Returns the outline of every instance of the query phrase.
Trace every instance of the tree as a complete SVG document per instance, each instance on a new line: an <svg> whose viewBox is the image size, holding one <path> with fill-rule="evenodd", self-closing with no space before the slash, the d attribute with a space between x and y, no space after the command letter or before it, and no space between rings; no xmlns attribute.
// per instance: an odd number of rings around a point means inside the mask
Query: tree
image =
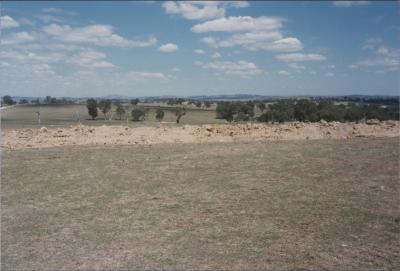
<svg viewBox="0 0 400 271"><path fill-rule="evenodd" d="M135 106L139 103L139 99L137 98L133 99L131 99L130 102L133 106Z"/></svg>
<svg viewBox="0 0 400 271"><path fill-rule="evenodd" d="M45 99L45 103L47 104L51 104L51 101L52 97L50 96L46 96Z"/></svg>
<svg viewBox="0 0 400 271"><path fill-rule="evenodd" d="M139 108L136 108L131 111L132 120L135 121L139 121L144 120L145 115L145 111L144 110Z"/></svg>
<svg viewBox="0 0 400 271"><path fill-rule="evenodd" d="M10 105L16 104L15 103L15 102L12 98L12 97L8 95L4 95L6 96L3 96L3 104Z"/></svg>
<svg viewBox="0 0 400 271"><path fill-rule="evenodd" d="M165 114L164 111L159 108L156 110L156 116L155 116L158 121L162 121L164 117Z"/></svg>
<svg viewBox="0 0 400 271"><path fill-rule="evenodd" d="M105 119L107 118L107 114L110 112L112 103L110 99L104 99L106 100L101 100L99 103L98 107L99 107L103 114Z"/></svg>
<svg viewBox="0 0 400 271"><path fill-rule="evenodd" d="M98 106L97 101L94 99L88 99L87 101L87 105L88 113L92 118L93 121L98 115L98 109L97 111Z"/></svg>
<svg viewBox="0 0 400 271"><path fill-rule="evenodd" d="M296 120L304 122L305 121L315 122L319 120L317 112L318 110L317 104L315 102L303 99L304 100L299 100L294 106L294 117Z"/></svg>
<svg viewBox="0 0 400 271"><path fill-rule="evenodd" d="M19 104L27 104L28 102L28 100L27 99L23 99L19 101Z"/></svg>
<svg viewBox="0 0 400 271"><path fill-rule="evenodd" d="M204 105L206 108L210 108L212 103L209 101L204 101Z"/></svg>
<svg viewBox="0 0 400 271"><path fill-rule="evenodd" d="M235 103L231 102L220 102L217 104L216 113L216 117L219 119L224 119L228 121L228 122L232 122L234 118L234 116L237 112L237 106Z"/></svg>
<svg viewBox="0 0 400 271"><path fill-rule="evenodd" d="M258 118L259 121L266 122L272 121L273 122L281 122L290 121L294 119L294 106L293 102L285 101L278 101L277 103L269 105L268 110Z"/></svg>
<svg viewBox="0 0 400 271"><path fill-rule="evenodd" d="M185 115L186 113L186 109L182 107L177 107L173 110L175 111L176 118L177 116L176 121L176 123L180 123L180 121L181 117Z"/></svg>
<svg viewBox="0 0 400 271"><path fill-rule="evenodd" d="M352 103L353 104L349 104L347 109L346 110L344 115L344 119L345 121L356 122L360 121L363 117L363 113L361 107L356 105Z"/></svg>
<svg viewBox="0 0 400 271"><path fill-rule="evenodd" d="M196 101L195 104L196 107L201 108L202 104L200 101Z"/></svg>
<svg viewBox="0 0 400 271"><path fill-rule="evenodd" d="M122 120L122 115L126 114L125 113L125 110L123 106L122 107L121 103L117 102L119 103L116 103L116 113L119 117L120 120Z"/></svg>
<svg viewBox="0 0 400 271"><path fill-rule="evenodd" d="M264 102L260 102L258 104L257 102L257 107L262 113L266 108L266 106Z"/></svg>

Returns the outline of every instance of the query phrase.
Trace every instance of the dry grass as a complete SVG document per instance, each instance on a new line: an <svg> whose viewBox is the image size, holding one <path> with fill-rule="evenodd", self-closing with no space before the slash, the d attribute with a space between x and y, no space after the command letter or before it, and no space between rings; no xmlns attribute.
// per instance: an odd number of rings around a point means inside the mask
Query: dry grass
<svg viewBox="0 0 400 271"><path fill-rule="evenodd" d="M2 232L1 255L2 269L68 270L75 269L192 269L313 269L400 268L399 159L398 139L380 139L297 141L262 143L171 144L101 147L77 147L3 151L2 172Z"/></svg>
<svg viewBox="0 0 400 271"><path fill-rule="evenodd" d="M115 115L112 121L106 120L99 109L98 114L98 118L94 121L88 116L86 105L44 105L40 106L32 105L20 105L1 112L2 118L1 128L5 130L25 128L39 128L37 120L37 111L41 111L41 126L52 127L67 127L78 123L77 117L79 112L80 119L82 124L95 126L104 125L126 125L126 116L123 116L123 120L119 120L119 116ZM224 120L216 119L215 110L207 110L192 108L188 108L186 115L181 118L181 124L225 123ZM155 118L155 111L158 106L149 106L150 110L145 121L136 122L130 121L128 123L130 127L155 125L158 123ZM175 114L166 108L165 113L164 122L169 122L174 125L176 119Z"/></svg>

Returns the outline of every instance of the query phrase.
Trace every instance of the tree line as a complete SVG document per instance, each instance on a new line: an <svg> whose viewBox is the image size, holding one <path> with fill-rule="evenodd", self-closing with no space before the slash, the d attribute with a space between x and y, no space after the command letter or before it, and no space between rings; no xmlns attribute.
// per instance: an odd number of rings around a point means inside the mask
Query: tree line
<svg viewBox="0 0 400 271"><path fill-rule="evenodd" d="M283 122L290 121L317 122L323 120L327 121L350 122L358 122L369 119L388 120L399 120L399 103L387 105L382 105L373 103L369 104L358 104L354 103L342 104L336 104L332 101L325 100L317 102L310 100L303 99L298 101L288 100L283 100L267 105L262 102L256 102L252 101L244 102L220 102L217 104L216 113L217 118L226 120L230 122L235 121L241 121L256 120L262 122ZM258 117L255 117L255 108L262 112Z"/></svg>
<svg viewBox="0 0 400 271"><path fill-rule="evenodd" d="M99 101L95 99L91 98L92 99L87 99L86 104L87 110L93 121L98 117L98 110L104 115L104 119L112 119L114 113L119 116L119 119L122 120L122 116L126 115L130 109L129 105L124 107L120 102L115 102L114 105L116 108L114 112L111 110L113 102L109 99L103 99ZM133 99L129 101L132 108L130 112L131 120L134 121L144 121L150 110L148 107L139 106L139 99ZM180 123L181 118L186 114L186 108L179 106L170 109L175 114L176 118L176 123ZM162 121L165 115L165 111L160 108L156 108L155 117L157 121Z"/></svg>

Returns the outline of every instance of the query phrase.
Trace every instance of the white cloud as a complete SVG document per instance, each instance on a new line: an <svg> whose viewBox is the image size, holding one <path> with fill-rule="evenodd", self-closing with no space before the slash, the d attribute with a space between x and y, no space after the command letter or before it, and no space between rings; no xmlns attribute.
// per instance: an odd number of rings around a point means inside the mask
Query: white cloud
<svg viewBox="0 0 400 271"><path fill-rule="evenodd" d="M226 8L230 7L239 8L243 8L249 6L248 1L167 1L162 4L167 14L174 14L179 15L189 20L205 20L224 17L225 16Z"/></svg>
<svg viewBox="0 0 400 271"><path fill-rule="evenodd" d="M128 78L131 79L135 80L140 79L159 79L166 80L168 79L166 75L160 72L129 72L127 75Z"/></svg>
<svg viewBox="0 0 400 271"><path fill-rule="evenodd" d="M303 49L301 41L294 37L284 37L279 30L282 26L282 19L275 17L260 17L240 16L238 17L233 17L223 18L205 22L192 27L192 31L196 33L215 32L226 32L230 33L235 32L239 32L231 35L230 37L223 39L211 37L203 37L201 41L213 48L224 48L237 46L241 46L249 50L261 50L281 52L295 52Z"/></svg>
<svg viewBox="0 0 400 271"><path fill-rule="evenodd" d="M277 73L280 75L286 75L284 76L290 75L290 73L284 70L282 70Z"/></svg>
<svg viewBox="0 0 400 271"><path fill-rule="evenodd" d="M288 62L292 62L311 61L321 61L326 59L326 57L322 55L318 54L309 54L297 53L294 53L290 54L281 54L276 57L279 60Z"/></svg>
<svg viewBox="0 0 400 271"><path fill-rule="evenodd" d="M219 52L215 52L215 53L211 55L211 58L215 58L213 59L217 58L221 58L221 54Z"/></svg>
<svg viewBox="0 0 400 271"><path fill-rule="evenodd" d="M35 37L31 34L27 32L17 32L12 34L11 34L1 39L0 43L3 45L12 45L29 42L35 40Z"/></svg>
<svg viewBox="0 0 400 271"><path fill-rule="evenodd" d="M356 62L347 66L352 69L361 68L369 68L376 67L381 69L382 67L388 71L396 71L400 69L400 49L395 49L389 48L383 45L382 44L382 40L378 39L369 39L363 44L363 49L367 49L373 52L374 56Z"/></svg>
<svg viewBox="0 0 400 271"><path fill-rule="evenodd" d="M167 14L178 14L189 20L204 20L214 18L223 17L225 14L225 9L217 6L219 5L205 5L201 6L188 2L178 2L168 1L163 3L163 6Z"/></svg>
<svg viewBox="0 0 400 271"><path fill-rule="evenodd" d="M176 67L175 67L171 69L171 70L175 72L179 72L182 70L180 68Z"/></svg>
<svg viewBox="0 0 400 271"><path fill-rule="evenodd" d="M19 27L20 24L15 20L11 17L6 15L0 17L0 25L1 29L12 28Z"/></svg>
<svg viewBox="0 0 400 271"><path fill-rule="evenodd" d="M292 63L288 64L288 67L297 71L304 70L305 68L305 66L295 63Z"/></svg>
<svg viewBox="0 0 400 271"><path fill-rule="evenodd" d="M113 33L113 28L108 25L100 25L98 24L81 27L73 28L68 25L63 26L55 24L51 24L51 25L44 27L43 31L57 40L65 42L74 43L78 43L89 44L97 46L125 47L131 47L129 48L140 47L148 47L153 46L157 43L157 39L152 37L145 41L138 41L130 40L123 38L123 37Z"/></svg>
<svg viewBox="0 0 400 271"><path fill-rule="evenodd" d="M75 64L79 66L90 68L111 68L115 67L112 63L105 61L106 55L103 53L98 51L92 50L85 50L74 56L73 55L69 61L69 62Z"/></svg>
<svg viewBox="0 0 400 271"><path fill-rule="evenodd" d="M71 16L75 16L79 14L78 13L69 11L65 11L65 10L58 8L50 7L48 8L44 8L43 7L42 12L47 13L59 14L63 14Z"/></svg>
<svg viewBox="0 0 400 271"><path fill-rule="evenodd" d="M178 50L178 46L175 44L171 43L167 43L167 44L162 45L159 47L159 51L164 52L171 53L169 52L174 52Z"/></svg>
<svg viewBox="0 0 400 271"><path fill-rule="evenodd" d="M236 17L232 16L225 18L221 18L195 25L191 29L191 31L196 33L215 32L232 32L247 31L272 30L279 29L282 25L282 19L275 17L260 17L254 18L250 16L240 16Z"/></svg>
<svg viewBox="0 0 400 271"><path fill-rule="evenodd" d="M325 75L325 76L330 77L334 77L335 75L335 74L331 72L327 72Z"/></svg>
<svg viewBox="0 0 400 271"><path fill-rule="evenodd" d="M235 34L228 38L224 40L219 39L211 37L206 37L202 38L202 42L213 48L222 48L238 46L242 46L249 50L256 50L260 49L272 51L296 51L302 49L302 45L300 41L296 38L283 38L279 32L276 31L272 32L249 32L241 34Z"/></svg>
<svg viewBox="0 0 400 271"><path fill-rule="evenodd" d="M207 69L212 69L220 72L224 72L226 74L242 75L243 76L256 75L261 73L261 71L257 66L255 63L250 62L243 60L237 62L227 61L219 61L203 63L204 62L195 61L195 65L197 65Z"/></svg>
<svg viewBox="0 0 400 271"><path fill-rule="evenodd" d="M363 50L374 50L383 42L382 39L378 38L372 38L374 37L367 39L364 43L362 47Z"/></svg>
<svg viewBox="0 0 400 271"><path fill-rule="evenodd" d="M333 5L337 7L345 7L360 6L367 5L371 2L367 1L333 1Z"/></svg>
<svg viewBox="0 0 400 271"><path fill-rule="evenodd" d="M45 23L52 23L50 22L58 23L62 23L63 21L64 20L60 18L53 15L45 14L38 14L40 15L35 15L35 17Z"/></svg>
<svg viewBox="0 0 400 271"><path fill-rule="evenodd" d="M202 49L196 49L195 52L197 54L205 54L205 51Z"/></svg>

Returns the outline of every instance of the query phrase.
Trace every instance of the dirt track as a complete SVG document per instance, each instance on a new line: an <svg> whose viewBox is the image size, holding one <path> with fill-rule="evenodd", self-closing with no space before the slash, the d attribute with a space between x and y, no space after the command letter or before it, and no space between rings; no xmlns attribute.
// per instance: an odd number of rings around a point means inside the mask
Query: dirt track
<svg viewBox="0 0 400 271"><path fill-rule="evenodd" d="M32 148L52 147L66 145L103 145L138 144L177 143L227 142L248 141L293 140L324 139L348 139L360 137L395 137L400 136L400 121L371 121L362 124L350 123L339 123L335 122L329 123L323 121L318 123L302 123L296 122L270 125L257 123L236 124L232 125L228 124L204 125L187 125L176 127L166 127L161 124L156 127L142 127L132 128L121 126L104 126L96 127L79 125L64 129L49 129L45 127L38 129L28 129L8 131L3 133L1 147L9 149Z"/></svg>

